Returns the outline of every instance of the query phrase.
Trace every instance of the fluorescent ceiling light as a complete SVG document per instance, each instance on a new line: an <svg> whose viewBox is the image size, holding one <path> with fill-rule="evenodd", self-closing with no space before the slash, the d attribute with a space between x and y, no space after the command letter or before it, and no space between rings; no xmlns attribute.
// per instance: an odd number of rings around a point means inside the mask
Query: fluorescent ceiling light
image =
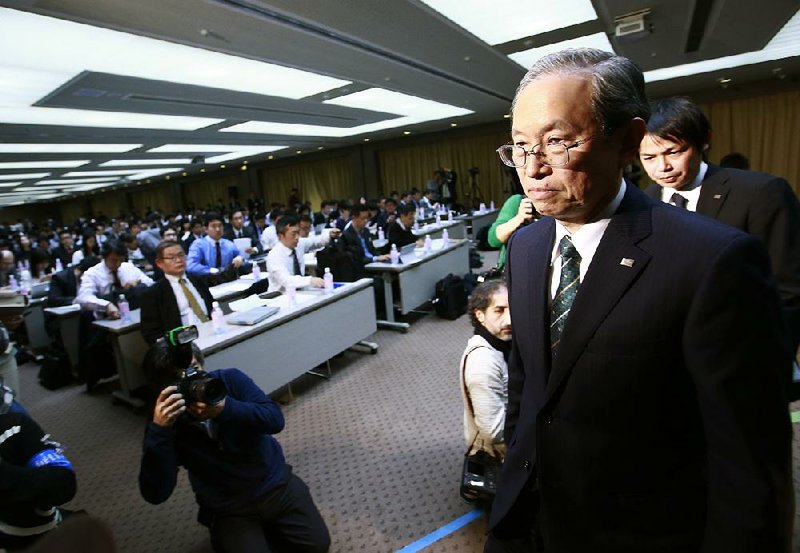
<svg viewBox="0 0 800 553"><path fill-rule="evenodd" d="M14 187L15 186L22 184L22 181L16 181L18 182L4 183L0 183L0 188Z"/></svg>
<svg viewBox="0 0 800 553"><path fill-rule="evenodd" d="M139 113L132 113L58 108L18 106L0 107L0 123L13 124L53 125L106 128L123 128L154 129L184 131L192 131L223 122L225 119L219 119ZM6 69L0 66L0 72Z"/></svg>
<svg viewBox="0 0 800 553"><path fill-rule="evenodd" d="M372 88L323 102L348 107L358 107L402 115L402 117L351 127L333 127L299 124L290 124L256 121L251 121L219 130L222 132L239 132L301 136L336 137L346 137L429 121L466 115L474 112L470 110L384 89Z"/></svg>
<svg viewBox="0 0 800 553"><path fill-rule="evenodd" d="M141 147L143 144L64 144L44 143L38 144L10 143L6 144L0 143L0 153L121 153L130 151Z"/></svg>
<svg viewBox="0 0 800 553"><path fill-rule="evenodd" d="M36 184L80 184L94 182L115 182L119 180L119 177L99 177L95 178L87 178L65 179L60 179L42 180L37 182Z"/></svg>
<svg viewBox="0 0 800 553"><path fill-rule="evenodd" d="M142 171L136 173L129 176L129 180L140 180L149 178L169 173L177 172L183 169L176 167L171 168L162 168Z"/></svg>
<svg viewBox="0 0 800 553"><path fill-rule="evenodd" d="M557 2L527 2L523 3L500 0L489 2L485 0L420 0L430 7L463 28L489 44L495 45L594 20L598 18L590 0L561 0Z"/></svg>
<svg viewBox="0 0 800 553"><path fill-rule="evenodd" d="M180 159L144 159L112 160L99 164L103 167L116 167L137 166L160 165L187 165L191 163L191 158L182 158Z"/></svg>
<svg viewBox="0 0 800 553"><path fill-rule="evenodd" d="M530 68L537 61L547 55L569 48L574 48L585 47L598 49L613 53L614 51L605 33L597 33L592 35L588 35L519 52L510 54L507 56L526 69Z"/></svg>
<svg viewBox="0 0 800 553"><path fill-rule="evenodd" d="M259 146L206 144L167 144L148 150L151 153L176 153L180 152L193 153L224 152L229 152L252 149L260 149L266 151L271 151L284 148L287 146Z"/></svg>
<svg viewBox="0 0 800 553"><path fill-rule="evenodd" d="M88 171L74 171L63 174L62 177L92 177L111 176L116 175L120 176L133 174L139 172L139 169L121 169L119 170L110 170Z"/></svg>
<svg viewBox="0 0 800 553"><path fill-rule="evenodd" d="M26 67L34 71L55 72L71 78L83 71L91 71L253 93L297 99L316 94L346 85L348 81L296 69L122 32L5 8L0 10L0 65L18 67L23 60Z"/></svg>
<svg viewBox="0 0 800 553"><path fill-rule="evenodd" d="M89 160L62 160L60 161L43 161L21 162L0 162L0 170L7 169L29 169L52 168L74 168L89 163Z"/></svg>
<svg viewBox="0 0 800 553"><path fill-rule="evenodd" d="M63 186L46 186L42 187L36 186L27 186L25 187L16 188L13 192L34 192L45 193L50 192L56 190L63 190L66 188Z"/></svg>
<svg viewBox="0 0 800 553"><path fill-rule="evenodd" d="M6 174L0 175L0 180L27 179L38 179L46 177L52 173L46 172L44 173L36 173L14 174Z"/></svg>
<svg viewBox="0 0 800 553"><path fill-rule="evenodd" d="M77 187L70 190L70 192L81 191L87 191L110 187L110 186L114 186L114 182L109 184L107 183L105 184L90 184L83 186Z"/></svg>
<svg viewBox="0 0 800 553"><path fill-rule="evenodd" d="M729 56L682 65L648 71L644 73L646 82L653 82L737 67L793 57L800 56L800 9L770 41L764 48L758 51Z"/></svg>

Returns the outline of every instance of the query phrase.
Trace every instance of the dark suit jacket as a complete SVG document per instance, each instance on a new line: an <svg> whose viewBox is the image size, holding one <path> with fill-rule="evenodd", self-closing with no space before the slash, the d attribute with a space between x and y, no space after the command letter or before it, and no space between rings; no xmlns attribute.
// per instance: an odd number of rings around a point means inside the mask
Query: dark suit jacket
<svg viewBox="0 0 800 553"><path fill-rule="evenodd" d="M72 255L75 251L74 247L69 253L61 244L56 247L52 249L52 255L54 259L61 259L63 267L67 267L67 265L71 264L72 259Z"/></svg>
<svg viewBox="0 0 800 553"><path fill-rule="evenodd" d="M549 339L549 265L555 237L555 221L547 217L514 233L508 250L507 267L513 338L509 367L509 398L505 434L508 448L491 514L490 528L503 529L508 519L533 516L518 512L530 485L539 489L545 550L561 553L713 553L785 551L791 531L791 429L779 379L793 356L779 314L778 299L770 280L767 256L758 241L735 229L650 199L630 183L620 207L609 223L572 306L555 360L551 362Z"/></svg>
<svg viewBox="0 0 800 553"><path fill-rule="evenodd" d="M246 225L242 227L243 238L250 238L251 242L251 247L257 248L259 253L263 252L263 248L261 244L260 239L255 230L252 226ZM228 227L223 234L223 238L233 241L236 238L232 227Z"/></svg>
<svg viewBox="0 0 800 553"><path fill-rule="evenodd" d="M48 307L56 307L70 305L77 295L78 289L78 281L75 276L73 267L69 267L61 271L53 274L49 286L47 303Z"/></svg>
<svg viewBox="0 0 800 553"><path fill-rule="evenodd" d="M386 235L389 244L395 244L398 250L404 246L411 243L416 242L418 238L414 235L411 229L403 229L396 220L394 223L390 224L387 230Z"/></svg>
<svg viewBox="0 0 800 553"><path fill-rule="evenodd" d="M697 212L744 231L760 239L766 247L770 257L772 271L776 277L782 302L788 308L800 311L800 203L789 185L784 179L767 174L721 167L709 164L702 186L697 207ZM660 200L661 187L654 183L644 191L653 199Z"/></svg>
<svg viewBox="0 0 800 553"><path fill-rule="evenodd" d="M168 331L181 325L182 323L176 299L169 282L165 277L157 281L142 294L141 303L141 334L149 344L153 344ZM208 288L202 279L186 275L204 300L206 313L210 314L213 300Z"/></svg>
<svg viewBox="0 0 800 553"><path fill-rule="evenodd" d="M345 249L355 261L359 271L357 278L361 278L367 274L363 269L364 265L372 262L372 256L382 255L380 251L374 247L370 233L366 228L363 228L360 234L365 240L370 256L365 256L364 251L359 235L351 224L342 234L342 239Z"/></svg>

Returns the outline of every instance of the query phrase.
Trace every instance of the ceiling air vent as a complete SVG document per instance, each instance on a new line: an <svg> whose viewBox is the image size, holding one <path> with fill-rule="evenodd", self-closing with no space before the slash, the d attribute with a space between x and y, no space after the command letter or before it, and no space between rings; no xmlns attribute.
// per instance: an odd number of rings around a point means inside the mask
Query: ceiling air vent
<svg viewBox="0 0 800 553"><path fill-rule="evenodd" d="M646 32L648 31L646 20L646 16L650 14L650 9L645 9L619 16L615 18L615 36L619 37Z"/></svg>

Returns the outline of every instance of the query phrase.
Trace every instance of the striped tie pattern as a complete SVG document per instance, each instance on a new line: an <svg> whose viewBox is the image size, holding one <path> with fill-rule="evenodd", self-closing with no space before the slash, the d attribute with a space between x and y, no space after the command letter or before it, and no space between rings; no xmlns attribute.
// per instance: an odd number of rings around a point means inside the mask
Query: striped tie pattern
<svg viewBox="0 0 800 553"><path fill-rule="evenodd" d="M551 308L551 325L550 329L551 343L551 353L555 355L571 307L580 285L580 264L581 258L569 235L565 235L559 243L559 251L562 261L560 280Z"/></svg>

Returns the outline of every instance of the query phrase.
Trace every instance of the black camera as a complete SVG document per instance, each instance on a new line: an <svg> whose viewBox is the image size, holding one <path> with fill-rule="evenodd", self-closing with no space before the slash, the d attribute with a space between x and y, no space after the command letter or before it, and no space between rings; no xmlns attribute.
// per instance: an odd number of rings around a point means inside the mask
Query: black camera
<svg viewBox="0 0 800 553"><path fill-rule="evenodd" d="M187 403L200 402L213 405L220 403L227 395L224 383L221 379L208 376L204 371L196 369L192 364L192 343L198 336L197 327L192 325L179 327L171 330L166 334L165 338L169 346L171 366L176 367L187 367L181 371L179 380L175 384L179 392L184 398Z"/></svg>

